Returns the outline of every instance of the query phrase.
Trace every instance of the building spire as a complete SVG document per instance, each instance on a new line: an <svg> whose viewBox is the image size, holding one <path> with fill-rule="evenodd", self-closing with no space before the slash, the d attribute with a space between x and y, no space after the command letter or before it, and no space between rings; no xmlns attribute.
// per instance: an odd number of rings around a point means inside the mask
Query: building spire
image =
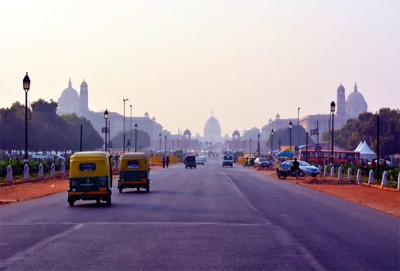
<svg viewBox="0 0 400 271"><path fill-rule="evenodd" d="M358 90L357 83L355 81L354 92L358 92Z"/></svg>
<svg viewBox="0 0 400 271"><path fill-rule="evenodd" d="M71 78L69 78L68 88L71 88L72 86Z"/></svg>

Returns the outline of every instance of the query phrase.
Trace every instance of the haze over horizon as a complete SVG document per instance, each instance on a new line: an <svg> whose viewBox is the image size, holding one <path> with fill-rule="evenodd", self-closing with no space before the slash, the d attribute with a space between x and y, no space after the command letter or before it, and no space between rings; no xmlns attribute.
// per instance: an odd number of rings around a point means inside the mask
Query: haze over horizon
<svg viewBox="0 0 400 271"><path fill-rule="evenodd" d="M16 101L24 104L25 95L21 84L26 71L32 80L28 98L32 102L40 98L57 101L71 78L74 87L77 91L84 78L89 86L89 108L93 111L113 111L123 114L123 98L129 98L126 109L132 104L134 116L143 116L146 111L172 133L189 128L193 134L203 135L203 128L212 111L221 124L222 135L231 134L236 129L241 132L255 127L260 128L279 113L282 118L297 118L297 107L301 108L300 117L312 114L328 114L331 100L336 101L336 90L341 83L346 89L346 97L351 93L355 82L368 104L368 111L375 112L383 107L398 109L400 104L400 83L398 74L400 70L400 0L375 1L371 0L303 1L286 0L278 1L196 1L192 0L148 1L82 1L18 0L0 2L0 24L2 28L2 41L0 45L1 72L0 89L0 108L9 107Z"/></svg>

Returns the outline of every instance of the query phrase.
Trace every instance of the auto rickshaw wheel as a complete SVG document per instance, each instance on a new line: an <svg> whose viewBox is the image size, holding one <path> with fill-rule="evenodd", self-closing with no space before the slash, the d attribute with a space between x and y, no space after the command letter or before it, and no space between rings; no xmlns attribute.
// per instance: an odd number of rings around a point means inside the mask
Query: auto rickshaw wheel
<svg viewBox="0 0 400 271"><path fill-rule="evenodd" d="M96 201L96 202L99 206L100 202L100 198L97 198Z"/></svg>
<svg viewBox="0 0 400 271"><path fill-rule="evenodd" d="M74 200L70 199L69 201L68 199L69 206L72 207L74 206Z"/></svg>
<svg viewBox="0 0 400 271"><path fill-rule="evenodd" d="M119 187L119 193L122 193L123 189L122 187Z"/></svg>
<svg viewBox="0 0 400 271"><path fill-rule="evenodd" d="M146 193L149 193L150 189L150 187L148 186L146 186Z"/></svg>
<svg viewBox="0 0 400 271"><path fill-rule="evenodd" d="M112 205L111 204L111 196L109 196L106 200L107 207L108 206Z"/></svg>
<svg viewBox="0 0 400 271"><path fill-rule="evenodd" d="M138 185L137 190L137 192L140 192L140 187Z"/></svg>

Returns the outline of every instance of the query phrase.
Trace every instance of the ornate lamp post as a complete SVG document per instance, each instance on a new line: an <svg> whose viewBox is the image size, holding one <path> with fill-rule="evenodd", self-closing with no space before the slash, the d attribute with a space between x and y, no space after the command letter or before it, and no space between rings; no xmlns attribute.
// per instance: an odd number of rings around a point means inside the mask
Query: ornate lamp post
<svg viewBox="0 0 400 271"><path fill-rule="evenodd" d="M135 123L134 130L135 142L134 144L135 152L137 152L137 143L138 129L137 123Z"/></svg>
<svg viewBox="0 0 400 271"><path fill-rule="evenodd" d="M291 134L293 126L293 125L291 121L289 123L289 135L290 145L290 149L292 149L292 135L291 137L292 133Z"/></svg>
<svg viewBox="0 0 400 271"><path fill-rule="evenodd" d="M165 145L164 143L165 147L164 153L166 157L167 153L167 135L164 136L165 142L164 141Z"/></svg>
<svg viewBox="0 0 400 271"><path fill-rule="evenodd" d="M129 152L131 147L132 141L132 105L130 105L130 125L129 136L130 134L129 143L130 141L129 148Z"/></svg>
<svg viewBox="0 0 400 271"><path fill-rule="evenodd" d="M257 153L257 157L260 157L260 134L258 134L258 138Z"/></svg>
<svg viewBox="0 0 400 271"><path fill-rule="evenodd" d="M107 135L108 131L107 127L108 117L108 110L106 109L104 113L105 125L105 131L104 129L105 137L105 151L107 151Z"/></svg>
<svg viewBox="0 0 400 271"><path fill-rule="evenodd" d="M161 153L161 133L159 133L159 151L157 152Z"/></svg>
<svg viewBox="0 0 400 271"><path fill-rule="evenodd" d="M128 98L126 99L123 98L123 153L125 153L125 145L126 147L125 142L126 142L125 139L125 102L129 100Z"/></svg>
<svg viewBox="0 0 400 271"><path fill-rule="evenodd" d="M298 125L297 130L298 136L297 140L298 138L297 142L298 140L297 145L299 151L299 147L300 141L299 140L300 136L298 135L300 135L299 130L300 125L299 122L299 117L300 107L298 107Z"/></svg>
<svg viewBox="0 0 400 271"><path fill-rule="evenodd" d="M333 156L334 150L334 119L335 107L335 103L333 100L330 105L330 110L332 117L332 129L331 152L331 161L333 165L334 158Z"/></svg>
<svg viewBox="0 0 400 271"><path fill-rule="evenodd" d="M27 123L28 119L28 92L30 88L30 85L31 81L28 75L28 72L26 72L26 74L24 78L23 79L23 88L25 91L25 143L24 164L27 164L28 162L28 150L27 152L28 146L28 127Z"/></svg>
<svg viewBox="0 0 400 271"><path fill-rule="evenodd" d="M272 128L271 133L271 157L273 157L273 139L274 131Z"/></svg>

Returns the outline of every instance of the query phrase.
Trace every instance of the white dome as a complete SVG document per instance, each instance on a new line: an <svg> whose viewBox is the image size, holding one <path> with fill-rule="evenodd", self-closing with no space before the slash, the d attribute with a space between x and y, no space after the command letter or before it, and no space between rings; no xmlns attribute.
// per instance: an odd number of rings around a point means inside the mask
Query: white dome
<svg viewBox="0 0 400 271"><path fill-rule="evenodd" d="M358 90L357 85L355 84L353 92L349 94L349 95L346 100L346 114L351 118L356 118L362 113L367 112L368 105L367 104L363 96Z"/></svg>
<svg viewBox="0 0 400 271"><path fill-rule="evenodd" d="M77 91L73 88L72 87L71 79L68 84L68 88L64 89L59 99L58 100L58 114L67 114L74 113L78 114L79 112L79 102L80 98Z"/></svg>
<svg viewBox="0 0 400 271"><path fill-rule="evenodd" d="M211 116L207 121L204 127L204 140L210 142L219 142L221 139L221 129L219 121L213 116Z"/></svg>

